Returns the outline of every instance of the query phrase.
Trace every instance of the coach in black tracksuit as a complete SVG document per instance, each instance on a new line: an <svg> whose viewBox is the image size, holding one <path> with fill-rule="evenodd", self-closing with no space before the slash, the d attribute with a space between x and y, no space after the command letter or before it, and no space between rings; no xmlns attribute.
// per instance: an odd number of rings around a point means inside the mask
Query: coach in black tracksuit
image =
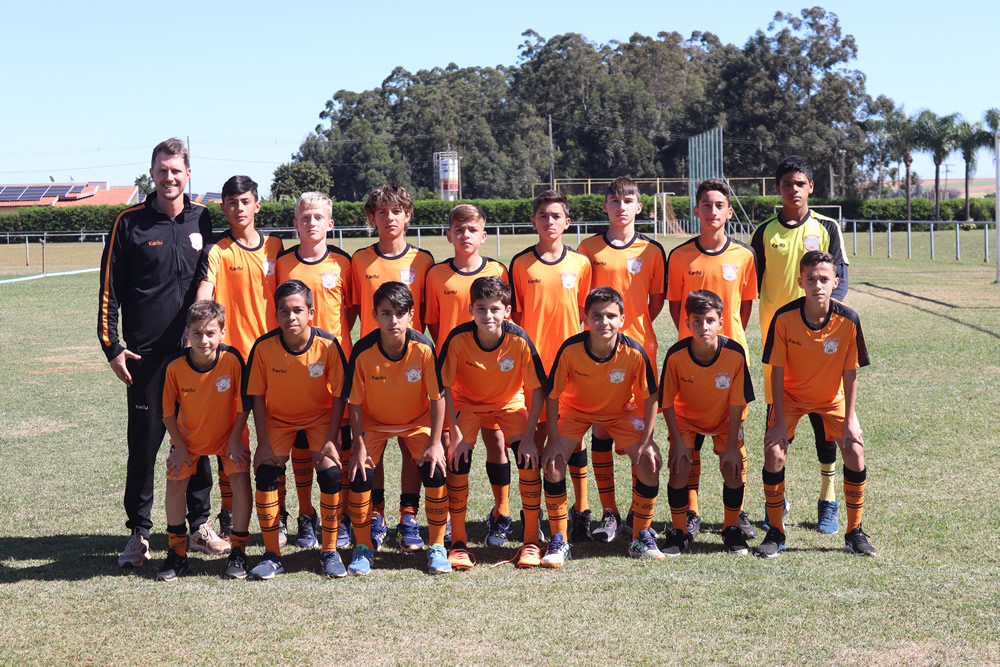
<svg viewBox="0 0 1000 667"><path fill-rule="evenodd" d="M195 276L203 245L211 236L210 214L204 206L193 203L183 194L188 175L186 146L173 140L158 145L153 154L153 177L157 192L142 203L124 210L115 220L104 248L101 266L98 335L112 370L127 386L128 414L128 458L124 500L128 528L148 540L150 530L155 460L165 432L161 400L163 359L181 348L186 316L196 292ZM188 487L188 520L193 532L208 519L212 481L208 457L200 457L198 468ZM183 165L183 173L162 168L162 163L176 167ZM119 310L121 314L123 345L118 336Z"/></svg>

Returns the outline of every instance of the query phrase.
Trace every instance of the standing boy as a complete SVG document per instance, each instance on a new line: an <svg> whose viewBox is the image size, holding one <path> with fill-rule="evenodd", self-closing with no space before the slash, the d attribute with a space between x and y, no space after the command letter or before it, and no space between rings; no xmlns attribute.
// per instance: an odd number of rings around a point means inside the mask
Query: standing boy
<svg viewBox="0 0 1000 667"><path fill-rule="evenodd" d="M807 251L822 250L832 254L839 283L832 295L833 300L844 301L848 287L848 261L843 252L843 241L839 223L810 209L808 199L814 188L811 168L804 159L796 155L788 155L780 161L776 170L776 187L782 199L782 210L758 225L750 242L756 254L758 285L760 295L759 314L763 346L772 319L779 308L804 295L798 284L800 260ZM816 449L821 469L821 488L817 508L817 531L834 534L839 529L838 504L835 498L834 482L837 447L833 441L825 439L822 421L818 414L808 414L815 434ZM772 405L771 372L765 365L764 370L765 397L768 405ZM765 522L765 530L770 526Z"/></svg>
<svg viewBox="0 0 1000 667"><path fill-rule="evenodd" d="M678 330L678 341L694 335L688 324L688 312L685 306L689 293L707 289L722 299L723 309L717 313L722 335L747 350L745 331L752 311L753 300L757 297L755 250L726 234L726 224L733 214L729 187L723 181L710 179L701 183L696 192L695 215L700 224L700 234L672 250L667 261L667 297L671 316ZM698 502L701 466L701 450L705 431L695 434L694 446L690 453L690 476L687 483L688 507L686 531L693 541L700 531L701 519ZM741 506L738 521L745 538L754 539L758 534Z"/></svg>
<svg viewBox="0 0 1000 667"><path fill-rule="evenodd" d="M560 348L551 372L547 405L549 440L541 459L547 508L553 535L541 564L545 567L559 568L569 556L571 546L565 541L566 519L566 497L565 470L568 459L585 433L593 424L600 424L614 437L618 453L629 455L636 478L631 509L633 538L628 550L631 557L662 560L664 556L658 549L650 528L656 503L661 455L652 438L658 408L655 375L648 357L638 342L619 332L624 323L624 304L620 294L608 287L599 287L590 291L585 303L587 331L570 336ZM643 399L643 409L638 411L632 402Z"/></svg>
<svg viewBox="0 0 1000 667"><path fill-rule="evenodd" d="M226 313L223 306L213 301L196 301L188 310L186 332L190 347L177 352L166 361L162 399L165 426L171 437L171 448L166 460L167 480L165 499L169 541L167 558L156 575L159 581L173 581L191 570L186 556L185 497L188 482L201 456L219 456L232 488L233 526L230 532L231 551L223 577L230 579L244 579L247 575L246 549L251 511L251 495L249 471L250 455L246 425L250 404L241 390L245 369L242 357L236 349L223 343Z"/></svg>
<svg viewBox="0 0 1000 667"><path fill-rule="evenodd" d="M347 401L354 440L348 473L350 481L349 506L357 545L348 571L353 575L367 575L375 558L371 533L372 507L371 493L374 471L382 458L387 441L395 436L419 470L425 490L425 509L429 531L428 570L431 574L447 573L452 569L443 543L448 511L448 495L445 483L445 454L440 440L445 413L432 341L410 326L414 313L414 300L407 286L397 281L384 282L375 292L372 317L379 327L359 340L353 352L342 396Z"/></svg>
<svg viewBox="0 0 1000 667"><path fill-rule="evenodd" d="M589 258L592 266L592 284L612 287L621 294L625 305L623 332L640 343L654 364L657 357L657 342L653 322L663 307L665 296L665 254L660 244L635 230L635 218L643 209L637 184L629 178L619 177L609 184L603 205L609 219L608 231L585 239L578 249ZM593 530L592 539L610 543L622 524L615 493L613 441L602 427L596 425L591 439L594 473L603 510L599 526ZM585 539L589 526L590 512L586 507L578 508L574 505L570 513L570 536L572 541Z"/></svg>
<svg viewBox="0 0 1000 667"><path fill-rule="evenodd" d="M693 537L690 531L688 485L697 438L707 435L712 438L724 481L722 497L724 508L723 541L730 553L747 554L749 549L739 523L745 495L746 453L743 443L743 424L748 403L754 399L744 348L739 343L719 334L724 325L725 307L722 299L710 290L696 290L685 298L685 328L692 333L672 346L664 359L660 388L660 399L670 438L668 499L673 528L663 552L670 557L686 552Z"/></svg>
<svg viewBox="0 0 1000 667"><path fill-rule="evenodd" d="M866 478L863 435L856 413L857 387L857 369L870 363L858 314L831 297L839 282L833 255L823 251L809 251L801 258L798 284L806 295L779 309L772 319L764 347L763 362L770 365L774 400L768 412L763 478L770 528L755 554L762 557L774 557L785 548L786 532L783 518L785 462L798 420L806 414L819 414L827 438L836 441L843 457L844 493L847 510L846 552L873 557L876 551L861 528Z"/></svg>

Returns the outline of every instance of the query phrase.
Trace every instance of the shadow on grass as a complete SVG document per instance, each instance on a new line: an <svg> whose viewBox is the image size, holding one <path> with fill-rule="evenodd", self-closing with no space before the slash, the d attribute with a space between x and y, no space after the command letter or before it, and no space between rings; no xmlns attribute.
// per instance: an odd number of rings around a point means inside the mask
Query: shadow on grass
<svg viewBox="0 0 1000 667"><path fill-rule="evenodd" d="M910 303L904 303L897 299L873 292L867 292L870 296L883 299L912 308L921 312L939 317L962 326L987 335L994 338L1000 339L1000 333L972 324L942 313ZM893 293L920 301L955 310L988 310L993 308L983 308L960 306L920 296L912 293L867 282L863 282L858 285Z"/></svg>

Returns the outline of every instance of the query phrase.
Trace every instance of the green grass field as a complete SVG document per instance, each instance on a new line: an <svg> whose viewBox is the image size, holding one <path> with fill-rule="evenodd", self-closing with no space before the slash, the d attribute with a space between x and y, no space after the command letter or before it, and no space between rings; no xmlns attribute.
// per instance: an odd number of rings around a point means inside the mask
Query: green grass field
<svg viewBox="0 0 1000 667"><path fill-rule="evenodd" d="M270 582L226 582L217 577L226 560L191 556L196 575L168 585L152 580L166 547L161 466L154 509L153 562L132 576L120 575L115 560L126 539L121 501L125 471L125 396L95 341L97 277L94 273L1 285L0 438L0 663L334 663L601 663L984 663L1000 663L1000 520L997 416L1000 412L1000 289L975 246L957 263L938 245L939 259L893 259L869 256L859 236L859 256L851 258L849 303L861 316L873 364L861 371L859 413L867 441L868 479L865 525L880 556L865 560L842 553L843 533L823 536L813 531L819 475L808 426L793 447L788 465L789 549L771 562L722 553L721 477L710 453L703 460L701 511L706 525L691 554L652 565L627 559L624 542L578 545L569 564L558 572L487 566L510 556L514 549L484 549L482 518L492 502L479 450L471 477L470 534L480 565L470 572L434 578L425 575L425 557L385 548L368 578L333 581L319 577L317 551L286 548L286 574ZM750 463L746 509L757 523L764 513L761 480L764 404L752 403L746 429ZM100 245L51 244L65 268L97 266ZM389 523L397 521L398 450L390 447L386 477ZM0 274L35 273L16 270L17 248L0 247ZM501 261L532 242L526 237L504 237ZM617 465L619 504L629 499L627 468ZM673 328L665 314L657 320L662 343L674 340ZM663 492L654 523L659 531L670 517ZM263 552L254 520L250 553L252 563ZM424 242L440 259L449 255L440 238ZM751 349L760 350L755 314L749 333ZM759 362L752 367L755 385L762 394ZM665 424L659 422L656 440L665 447ZM591 476L591 506L599 498ZM513 513L519 508L514 474Z"/></svg>

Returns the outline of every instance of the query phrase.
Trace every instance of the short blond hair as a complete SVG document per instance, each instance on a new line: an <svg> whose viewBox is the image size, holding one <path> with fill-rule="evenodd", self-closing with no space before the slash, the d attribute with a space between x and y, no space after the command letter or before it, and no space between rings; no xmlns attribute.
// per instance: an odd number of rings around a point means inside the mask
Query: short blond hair
<svg viewBox="0 0 1000 667"><path fill-rule="evenodd" d="M311 191L313 192L305 192L301 194L295 206L295 215L297 219L301 210L308 208L325 208L332 219L332 201L329 196L320 192Z"/></svg>
<svg viewBox="0 0 1000 667"><path fill-rule="evenodd" d="M454 206L449 213L449 227L455 223L462 223L477 220L485 225L486 221L486 217L485 213L480 206L472 203L465 203Z"/></svg>

